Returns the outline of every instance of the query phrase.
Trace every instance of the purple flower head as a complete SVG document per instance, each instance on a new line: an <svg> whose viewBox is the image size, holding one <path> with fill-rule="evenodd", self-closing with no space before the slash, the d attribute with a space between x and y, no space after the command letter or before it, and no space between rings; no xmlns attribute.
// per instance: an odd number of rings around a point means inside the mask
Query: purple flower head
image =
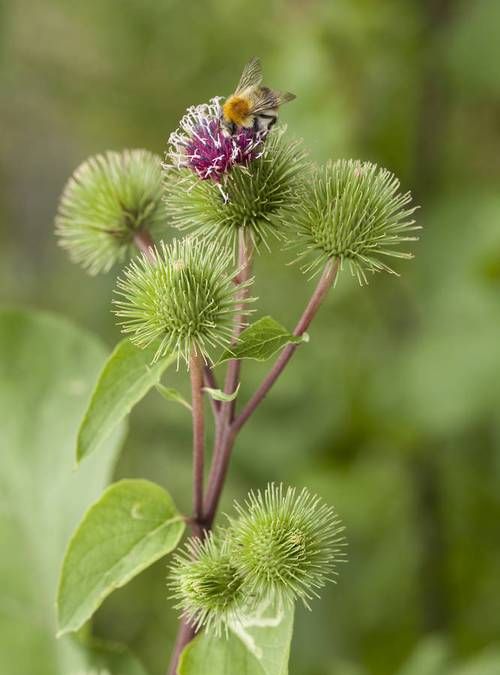
<svg viewBox="0 0 500 675"><path fill-rule="evenodd" d="M247 166L253 160L262 155L264 136L263 132L256 132L252 129L241 129L233 135L229 135L223 128L221 122L222 111L219 98L213 98L209 103L190 107L180 122L179 128L169 136L169 150L167 154L167 166L173 166L177 168L186 167L191 169L203 180L210 179L218 183L235 165Z"/></svg>

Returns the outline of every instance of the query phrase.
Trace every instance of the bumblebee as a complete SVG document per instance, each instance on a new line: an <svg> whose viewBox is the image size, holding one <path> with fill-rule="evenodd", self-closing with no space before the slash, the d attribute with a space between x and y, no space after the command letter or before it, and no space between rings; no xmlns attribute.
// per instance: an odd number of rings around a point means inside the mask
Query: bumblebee
<svg viewBox="0 0 500 675"><path fill-rule="evenodd" d="M261 85L263 78L262 68L259 58L253 58L244 68L236 90L223 104L222 121L225 130L232 136L239 128L252 129L256 132L266 132L276 123L278 116L278 108L283 104L296 98L294 94L274 91L267 87Z"/></svg>

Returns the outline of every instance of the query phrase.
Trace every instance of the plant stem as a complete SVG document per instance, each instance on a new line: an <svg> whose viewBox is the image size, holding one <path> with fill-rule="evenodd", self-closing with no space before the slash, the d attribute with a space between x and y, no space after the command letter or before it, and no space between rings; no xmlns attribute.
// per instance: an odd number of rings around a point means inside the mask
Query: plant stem
<svg viewBox="0 0 500 675"><path fill-rule="evenodd" d="M252 258L251 245L247 238L244 228L240 228L239 233L239 241L238 264L239 268L238 279L238 284L244 284L249 280L251 272L251 256ZM229 362L227 372L224 391L228 394L232 394L238 386L241 368L241 359L234 359ZM246 299L248 295L248 287L243 286L238 293L239 304L237 308L237 313L235 317L235 322L232 341L232 347L236 344L242 329L243 313ZM234 400L226 403L223 407L225 419L222 421L226 424L233 420L236 400Z"/></svg>
<svg viewBox="0 0 500 675"><path fill-rule="evenodd" d="M133 241L136 246L149 260L153 261L155 260L154 251L154 242L148 230L146 229L139 229L134 234Z"/></svg>
<svg viewBox="0 0 500 675"><path fill-rule="evenodd" d="M190 376L191 384L193 444L193 517L191 521L192 535L202 539L206 530L203 524L203 483L204 461L204 417L203 402L204 364L201 355L193 351L190 358ZM181 620L168 671L168 675L176 675L178 662L181 653L184 648L194 637L196 633L195 628L185 621Z"/></svg>
<svg viewBox="0 0 500 675"><path fill-rule="evenodd" d="M200 354L193 350L190 359L190 369L192 408L193 452L193 515L194 525L201 526L203 518L203 483L204 461L204 420L203 397L203 361Z"/></svg>
<svg viewBox="0 0 500 675"><path fill-rule="evenodd" d="M195 628L182 619L180 623L169 667L166 675L177 675L177 667L180 656L185 646L195 637L196 633Z"/></svg>
<svg viewBox="0 0 500 675"><path fill-rule="evenodd" d="M209 479L205 503L204 519L206 527L211 527L218 505L228 468L235 439L241 428L265 397L286 366L293 355L298 345L290 344L284 348L271 370L238 417L227 424L221 431L219 442L219 446L215 455ZM340 263L339 259L331 259L327 263L310 300L299 321L293 333L296 336L301 336L306 331L317 312L322 302L332 285L337 275Z"/></svg>
<svg viewBox="0 0 500 675"><path fill-rule="evenodd" d="M222 460L222 455L227 453L225 439L229 427L234 417L236 400L222 403L217 421L212 464L209 481L209 489L216 471ZM250 278L251 270L251 260L252 252L245 231L242 227L239 232L239 241L238 260L239 270L236 283L243 284ZM232 394L238 386L241 369L241 359L234 359L229 362L226 377L224 389L225 393ZM239 304L236 316L231 344L235 345L242 330L242 316L246 299L249 289L243 286L238 293ZM215 511L207 522L207 514L205 507L204 514L205 525L210 529Z"/></svg>
<svg viewBox="0 0 500 675"><path fill-rule="evenodd" d="M233 431L232 427L229 426L221 431L217 445L217 449L212 466L205 500L204 521L207 528L211 528L213 523L224 484L236 435Z"/></svg>

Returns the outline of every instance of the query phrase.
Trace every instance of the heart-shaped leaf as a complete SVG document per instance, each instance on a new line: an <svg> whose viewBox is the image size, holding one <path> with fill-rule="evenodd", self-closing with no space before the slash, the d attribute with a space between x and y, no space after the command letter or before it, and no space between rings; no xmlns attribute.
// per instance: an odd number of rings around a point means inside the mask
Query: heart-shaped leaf
<svg viewBox="0 0 500 675"><path fill-rule="evenodd" d="M270 316L265 316L252 324L242 332L238 341L234 346L225 350L219 360L219 364L232 359L253 359L259 361L265 361L269 359L278 351L288 344L298 344L309 341L308 335L295 336Z"/></svg>
<svg viewBox="0 0 500 675"><path fill-rule="evenodd" d="M78 433L77 446L77 458L78 462L96 450L117 425L129 414L132 409L148 392L151 388L157 385L163 373L176 359L175 355L166 357L153 364L154 349L143 350L133 345L129 339L123 339L116 347L104 365L98 379Z"/></svg>
<svg viewBox="0 0 500 675"><path fill-rule="evenodd" d="M133 480L123 480L110 486L87 512L70 540L62 568L57 602L59 631L58 635L77 630L86 622L109 594L115 589L123 586L140 572L176 547L185 529L184 518L179 514L168 493L155 483L137 479Z"/></svg>

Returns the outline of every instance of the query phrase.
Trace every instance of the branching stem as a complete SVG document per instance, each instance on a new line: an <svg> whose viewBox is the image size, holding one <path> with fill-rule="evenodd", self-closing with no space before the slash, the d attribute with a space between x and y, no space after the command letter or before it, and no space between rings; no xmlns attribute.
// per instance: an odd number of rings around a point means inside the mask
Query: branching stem
<svg viewBox="0 0 500 675"><path fill-rule="evenodd" d="M220 497L224 484L236 436L244 424L254 412L283 371L297 348L298 344L289 344L283 350L270 371L243 410L237 418L228 422L219 433L219 446L216 450L208 484L205 502L204 522L207 527L211 527L218 505ZM336 258L328 261L308 304L294 330L294 335L299 336L303 335L315 316L324 298L333 284L339 269L339 262Z"/></svg>
<svg viewBox="0 0 500 675"><path fill-rule="evenodd" d="M298 344L289 344L284 348L271 369L239 415L235 415L236 401L224 402L212 401L216 430L212 463L206 493L204 495L204 428L203 385L217 389L215 377L210 367L203 363L202 355L192 352L190 360L190 374L192 394L193 460L193 516L190 520L193 535L202 538L212 527L227 473L236 436L263 400L281 374L295 352ZM312 295L294 330L294 336L302 336L310 325L337 275L340 263L338 259L329 259ZM167 675L176 675L179 658L184 648L195 636L196 630L184 620L181 621ZM239 271L237 283L243 284L250 278L252 250L242 227L239 236ZM224 389L227 394L233 393L239 384L241 365L241 360L235 359L229 362ZM242 329L242 317L248 290L244 286L238 293L238 311L236 316L232 344L236 343ZM142 230L134 235L134 241L139 250L152 258L154 243L148 231Z"/></svg>

